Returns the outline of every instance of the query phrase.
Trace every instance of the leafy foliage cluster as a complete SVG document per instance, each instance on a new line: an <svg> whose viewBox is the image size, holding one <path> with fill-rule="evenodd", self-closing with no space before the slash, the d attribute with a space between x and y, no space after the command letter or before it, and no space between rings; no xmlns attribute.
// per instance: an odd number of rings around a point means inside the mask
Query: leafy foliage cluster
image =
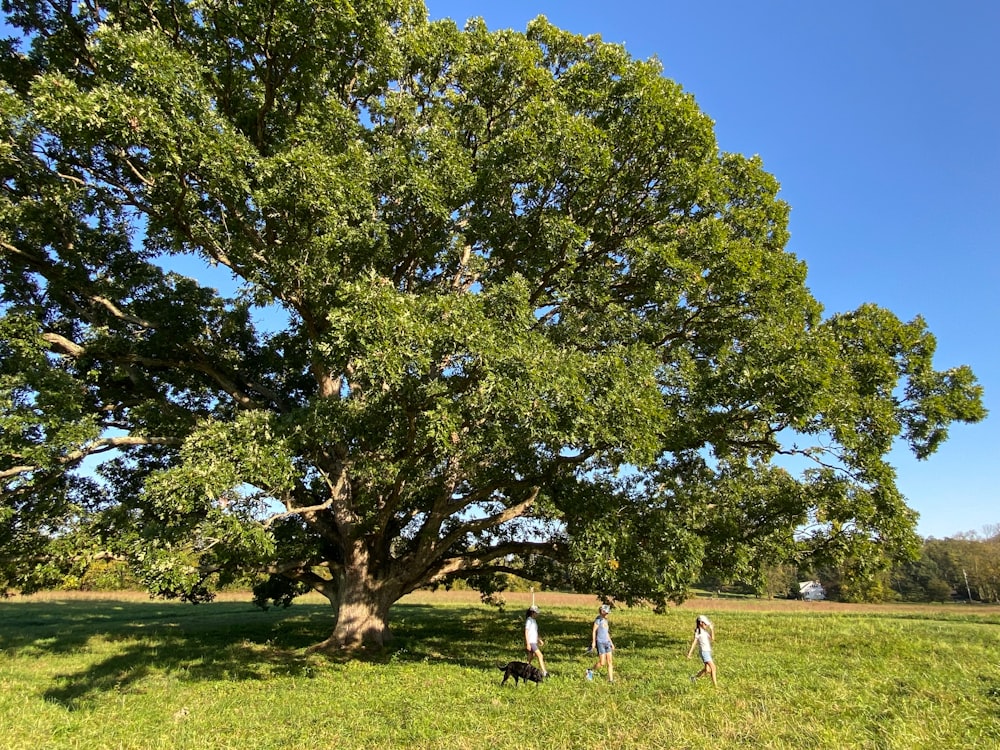
<svg viewBox="0 0 1000 750"><path fill-rule="evenodd" d="M934 339L920 318L906 323L873 304L827 318L805 284L806 266L786 251L788 208L759 158L719 152L708 115L651 60L633 60L622 47L567 33L538 17L523 33L428 19L417 0L320 1L120 0L102 4L4 0L8 23L19 32L0 53L0 417L2 421L0 571L4 588L35 589L100 554L127 559L154 593L204 598L206 576L246 569L270 573L278 598L306 586L326 594L340 614L331 644L385 639L389 605L419 586L468 577L489 589L499 573L563 580L626 601L680 599L699 570L751 580L766 562L855 559L862 577L915 546L912 517L885 456L898 438L925 458L945 439L950 423L983 418L980 388L969 368L933 369ZM215 267L233 280L226 294L189 277Z"/></svg>

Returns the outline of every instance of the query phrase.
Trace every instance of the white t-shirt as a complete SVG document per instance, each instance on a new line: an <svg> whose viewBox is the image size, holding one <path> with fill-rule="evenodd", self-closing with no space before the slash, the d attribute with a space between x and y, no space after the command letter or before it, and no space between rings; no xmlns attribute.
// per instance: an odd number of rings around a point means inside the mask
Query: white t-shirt
<svg viewBox="0 0 1000 750"><path fill-rule="evenodd" d="M703 650L712 648L712 635L704 628L698 628L694 633L694 637L698 639L698 648Z"/></svg>
<svg viewBox="0 0 1000 750"><path fill-rule="evenodd" d="M699 649L703 653L711 653L712 645L710 632L705 628L698 628L695 632L695 637L696 637Z"/></svg>
<svg viewBox="0 0 1000 750"><path fill-rule="evenodd" d="M537 644L539 639L538 636L538 626L536 620L532 617L527 617L525 624L525 638L527 644Z"/></svg>

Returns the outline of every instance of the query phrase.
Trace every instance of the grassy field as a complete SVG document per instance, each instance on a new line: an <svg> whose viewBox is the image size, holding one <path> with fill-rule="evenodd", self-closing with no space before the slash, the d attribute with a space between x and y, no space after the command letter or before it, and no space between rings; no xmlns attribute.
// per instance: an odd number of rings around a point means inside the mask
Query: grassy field
<svg viewBox="0 0 1000 750"><path fill-rule="evenodd" d="M330 634L330 611L320 600L309 599L283 611L256 612L244 598L194 606L132 598L43 597L0 601L0 747L10 750L49 748L336 749L389 748L713 748L1000 748L1000 609L963 606L885 607L700 599L659 616L642 609L615 609L611 630L616 643L616 683L583 680L596 599L541 593L539 620L551 679L542 685L501 686L497 664L520 656L525 595L510 595L506 613L485 607L472 595L458 593L411 596L393 609L395 640L390 648L349 661L305 654L304 648ZM697 613L708 614L716 624L719 686L688 680L701 664L684 659Z"/></svg>

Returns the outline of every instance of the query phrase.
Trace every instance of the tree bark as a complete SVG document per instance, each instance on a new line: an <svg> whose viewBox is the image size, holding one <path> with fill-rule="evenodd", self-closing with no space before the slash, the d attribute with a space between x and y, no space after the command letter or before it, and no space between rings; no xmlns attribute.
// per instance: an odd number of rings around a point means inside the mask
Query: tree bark
<svg viewBox="0 0 1000 750"><path fill-rule="evenodd" d="M369 568L366 555L361 555L362 560L357 560L344 566L337 597L329 597L335 610L336 621L331 637L311 647L308 651L352 651L367 647L383 647L391 641L392 635L389 626L389 610L401 594L399 589L373 573Z"/></svg>

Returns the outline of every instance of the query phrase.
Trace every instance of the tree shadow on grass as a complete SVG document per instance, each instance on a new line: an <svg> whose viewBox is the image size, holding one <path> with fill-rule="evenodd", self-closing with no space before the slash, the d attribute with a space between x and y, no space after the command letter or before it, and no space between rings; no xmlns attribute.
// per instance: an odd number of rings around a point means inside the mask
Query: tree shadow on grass
<svg viewBox="0 0 1000 750"><path fill-rule="evenodd" d="M44 692L44 698L72 710L85 708L108 693L142 693L150 679L185 681L256 681L278 676L313 676L324 665L356 660L372 663L437 661L482 667L495 666L493 645L503 640L508 655L516 652L524 619L483 607L452 608L401 604L392 610L392 627L397 636L387 647L349 654L310 654L306 649L328 637L334 624L330 606L298 603L288 609L258 610L248 602L215 602L197 605L158 601L90 601L0 602L0 652L6 655L45 660L57 665L62 657L92 653L80 670L55 675Z"/></svg>
<svg viewBox="0 0 1000 750"><path fill-rule="evenodd" d="M143 682L155 676L184 681L257 680L286 675L307 676L314 668L313 660L305 652L325 623L328 629L331 620L329 607L306 605L295 610L263 612L246 603L219 602L197 606L159 602L30 602L2 606L0 613L0 649L4 654L42 658L101 651L80 671L57 675L43 697L73 710L108 692L143 692Z"/></svg>
<svg viewBox="0 0 1000 750"><path fill-rule="evenodd" d="M260 611L247 602L215 602L196 606L162 601L74 601L0 604L0 648L5 654L40 658L107 651L76 672L57 675L43 696L72 710L84 707L108 693L142 693L148 679L163 678L184 681L255 681L277 676L313 676L324 663L343 663L352 659L373 664L430 662L491 671L509 660L525 660L523 641L524 612L520 610L501 612L486 606L443 606L401 603L392 609L391 626L395 637L386 647L349 654L310 655L306 649L328 637L334 623L329 606L298 603L285 610ZM539 618L549 672L576 668L586 659L585 652L590 643L591 616L564 612L546 612ZM632 633L612 626L616 642L638 649L671 647L673 640L647 631Z"/></svg>
<svg viewBox="0 0 1000 750"><path fill-rule="evenodd" d="M262 649L244 641L220 650L185 636L156 638L153 643L137 643L93 663L80 671L56 676L53 685L43 693L45 698L71 709L82 708L106 693L140 694L144 692L144 682L154 677L191 681L256 681L279 675L303 675L309 673L308 661L301 652L286 652L271 648Z"/></svg>
<svg viewBox="0 0 1000 750"><path fill-rule="evenodd" d="M237 637L260 643L283 639L279 646L288 649L298 648L302 639L312 637L312 628L303 629L302 623L308 621L330 623L330 607L306 605L289 610L262 611L251 606L249 602L216 602L198 605L159 601L141 602L74 601L6 604L0 604L0 649L9 654L52 654L75 653L95 639L110 641L183 636L192 640L201 639L219 646L229 645Z"/></svg>
<svg viewBox="0 0 1000 750"><path fill-rule="evenodd" d="M391 661L413 662L434 661L479 669L493 670L500 664L513 660L526 660L523 633L525 614L523 610L501 612L487 606L439 606L408 604L397 604L393 611L393 641L379 653L369 653L361 658L377 663ZM548 670L553 674L591 664L595 657L586 653L590 645L593 614L581 615L560 611L542 613L539 619L540 634L545 642L543 650ZM619 625L612 621L612 634L617 646L635 650L657 649L676 650L679 644L687 644L686 638L645 630L634 631L625 624Z"/></svg>

